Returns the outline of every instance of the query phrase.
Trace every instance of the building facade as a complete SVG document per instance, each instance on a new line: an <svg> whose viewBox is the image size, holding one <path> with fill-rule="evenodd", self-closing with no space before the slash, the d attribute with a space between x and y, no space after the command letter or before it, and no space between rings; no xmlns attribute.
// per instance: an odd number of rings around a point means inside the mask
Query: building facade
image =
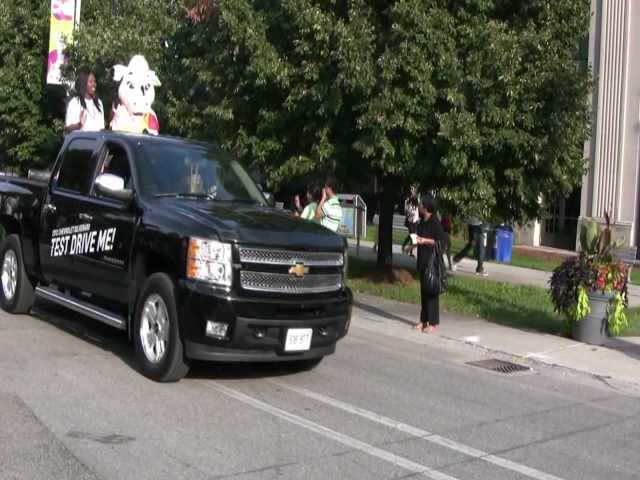
<svg viewBox="0 0 640 480"><path fill-rule="evenodd" d="M637 246L639 233L639 218L638 205L639 201L640 149L640 62L636 61L640 55L640 0L591 0L592 13L589 46L589 60L594 78L592 101L593 111L592 136L585 146L585 156L588 160L588 171L583 180L580 204L580 220L591 217L604 222L605 211L610 214L618 238L624 237L626 246Z"/></svg>

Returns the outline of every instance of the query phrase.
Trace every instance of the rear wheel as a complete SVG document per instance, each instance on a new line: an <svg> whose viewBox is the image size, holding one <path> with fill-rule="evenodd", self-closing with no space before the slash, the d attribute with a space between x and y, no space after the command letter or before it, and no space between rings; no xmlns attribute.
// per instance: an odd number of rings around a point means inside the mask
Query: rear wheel
<svg viewBox="0 0 640 480"><path fill-rule="evenodd" d="M133 335L135 351L144 375L156 381L165 382L177 381L187 374L189 366L184 357L183 345L180 335L173 281L165 273L157 273L152 275L145 281L136 310Z"/></svg>
<svg viewBox="0 0 640 480"><path fill-rule="evenodd" d="M20 239L17 235L13 234L5 237L0 246L0 281L1 285L0 292L0 303L3 309L11 313L19 314L29 312L34 302L34 288L25 270Z"/></svg>

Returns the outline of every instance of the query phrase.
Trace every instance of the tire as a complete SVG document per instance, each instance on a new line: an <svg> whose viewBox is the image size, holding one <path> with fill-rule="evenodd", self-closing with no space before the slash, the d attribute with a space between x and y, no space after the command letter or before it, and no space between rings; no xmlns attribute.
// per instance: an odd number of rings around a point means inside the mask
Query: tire
<svg viewBox="0 0 640 480"><path fill-rule="evenodd" d="M12 234L5 237L0 246L0 304L5 311L16 314L28 313L33 305L34 301L34 287L26 272L24 265L21 244L18 235Z"/></svg>
<svg viewBox="0 0 640 480"><path fill-rule="evenodd" d="M178 381L188 373L189 366L185 358L180 332L173 281L165 273L156 273L147 278L143 286L136 309L133 334L135 353L143 374L149 378L161 382L171 382Z"/></svg>

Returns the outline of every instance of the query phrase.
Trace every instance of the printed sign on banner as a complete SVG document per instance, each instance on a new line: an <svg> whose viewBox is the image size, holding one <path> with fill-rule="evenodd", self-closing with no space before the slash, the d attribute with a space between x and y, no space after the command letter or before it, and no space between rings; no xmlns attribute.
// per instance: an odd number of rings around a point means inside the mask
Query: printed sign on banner
<svg viewBox="0 0 640 480"><path fill-rule="evenodd" d="M81 0L51 0L50 34L48 55L47 84L53 84L58 85L62 84L61 73L61 67L67 60L64 50L72 40L74 28L79 22Z"/></svg>
<svg viewBox="0 0 640 480"><path fill-rule="evenodd" d="M90 224L81 224L52 230L50 257L56 257L74 255L81 255L106 252L112 251L117 231L116 227L98 230L92 230Z"/></svg>

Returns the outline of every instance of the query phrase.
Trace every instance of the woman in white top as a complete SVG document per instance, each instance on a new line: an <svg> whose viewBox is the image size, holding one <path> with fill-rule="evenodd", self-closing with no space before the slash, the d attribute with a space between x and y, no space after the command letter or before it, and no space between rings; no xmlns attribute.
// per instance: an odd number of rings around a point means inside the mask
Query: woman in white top
<svg viewBox="0 0 640 480"><path fill-rule="evenodd" d="M405 239L402 246L402 251L409 254L410 256L414 256L413 251L410 247L412 244L412 240L411 235L417 233L419 222L420 224L419 202L417 195L417 191L412 187L410 196L405 201L404 207L405 211L405 227L407 227L409 234Z"/></svg>
<svg viewBox="0 0 640 480"><path fill-rule="evenodd" d="M68 103L66 112L65 129L65 133L69 133L76 130L89 131L97 131L105 129L104 112L101 100L96 96L96 88L97 84L94 72L81 72L76 81L76 95Z"/></svg>

